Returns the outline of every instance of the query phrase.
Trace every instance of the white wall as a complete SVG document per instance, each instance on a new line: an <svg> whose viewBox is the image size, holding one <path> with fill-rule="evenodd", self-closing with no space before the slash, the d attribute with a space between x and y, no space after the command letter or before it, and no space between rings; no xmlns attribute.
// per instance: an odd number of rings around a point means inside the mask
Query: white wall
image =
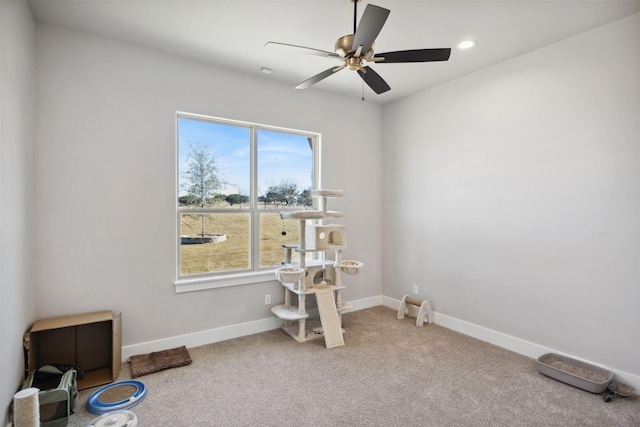
<svg viewBox="0 0 640 427"><path fill-rule="evenodd" d="M420 297L429 299L436 313L610 367L640 381L640 157L640 15L635 15L389 105L384 110L383 295L398 299L410 292L412 283L420 286Z"/></svg>
<svg viewBox="0 0 640 427"><path fill-rule="evenodd" d="M381 107L313 90L299 91L271 81L256 69L256 76L244 75L143 48L39 24L36 37L37 71L37 145L36 166L37 288L36 309L38 318L105 309L123 312L123 346L127 346L273 317L263 298L269 292L275 304L283 300L282 286L275 282L178 294L174 293L175 267L175 112L183 111L322 133L323 187L345 189L345 199L337 199L331 207L345 212L349 246L344 256L364 261L366 268L361 275L348 278L345 301L381 295L381 281Z"/></svg>
<svg viewBox="0 0 640 427"><path fill-rule="evenodd" d="M0 405L2 425L7 422L7 412L12 402L12 396L20 388L24 370L22 344L22 336L28 330L34 314L34 264L32 220L33 204L34 91L35 45L34 29L35 24L25 1L8 2L0 1L0 228L0 358L2 365L0 372Z"/></svg>

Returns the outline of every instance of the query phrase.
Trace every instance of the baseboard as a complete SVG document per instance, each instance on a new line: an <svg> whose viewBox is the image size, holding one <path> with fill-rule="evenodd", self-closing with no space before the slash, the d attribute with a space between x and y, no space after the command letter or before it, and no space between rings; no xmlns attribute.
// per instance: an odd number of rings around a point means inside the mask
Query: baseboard
<svg viewBox="0 0 640 427"><path fill-rule="evenodd" d="M145 354L152 352L159 351L182 346L191 347L195 347L221 341L262 332L279 328L282 321L274 316L269 318L202 331L168 338L131 345L123 346L122 351L122 358L123 362L129 359L132 355ZM354 311L377 306L382 304L381 296L376 296L348 302L354 306L344 312ZM317 309L313 309L308 311L311 317L317 317Z"/></svg>
<svg viewBox="0 0 640 427"><path fill-rule="evenodd" d="M382 300L383 296L379 295L378 296L370 297L354 301L350 300L349 303L352 304L352 308L344 311L345 313L347 312L356 311L377 306L383 305Z"/></svg>
<svg viewBox="0 0 640 427"><path fill-rule="evenodd" d="M556 353L599 366L614 372L617 380L640 390L640 376L608 367L550 348L511 336L442 314L435 312L434 317L435 324L535 359L546 353ZM194 347L276 329L281 326L281 320L275 317L269 318L202 331L123 347L122 352L123 362L133 355L144 354L181 346ZM381 295L348 302L354 307L344 312L356 311L381 305L397 310L401 301ZM310 310L309 313L312 317L317 315L317 310Z"/></svg>
<svg viewBox="0 0 640 427"><path fill-rule="evenodd" d="M195 347L207 344L262 332L279 328L281 324L280 319L274 317L202 331L168 338L131 345L123 346L122 351L122 356L123 362L133 355L143 354L182 346L191 347Z"/></svg>
<svg viewBox="0 0 640 427"><path fill-rule="evenodd" d="M640 387L640 376L615 369L547 347L537 344L471 323L442 314L434 311L434 323L438 325L477 339L481 340L534 359L546 353L554 353L566 356L608 369L614 373L617 380L634 387L637 391ZM398 310L401 301L389 297L381 296L381 305Z"/></svg>

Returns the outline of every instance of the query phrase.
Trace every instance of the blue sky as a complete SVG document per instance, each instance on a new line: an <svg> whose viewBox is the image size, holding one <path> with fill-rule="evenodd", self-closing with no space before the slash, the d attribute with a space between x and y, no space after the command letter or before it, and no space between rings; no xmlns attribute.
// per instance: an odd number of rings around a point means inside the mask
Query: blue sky
<svg viewBox="0 0 640 427"><path fill-rule="evenodd" d="M250 187L250 166L249 162L250 146L250 128L179 117L178 121L179 157L179 170L186 170L186 158L190 151L190 145L199 142L210 149L216 158L218 169L222 176L221 178L229 184L219 192L226 194L239 193L248 195ZM260 192L266 191L269 186L279 184L284 180L292 180L298 183L298 189L302 190L311 187L312 183L311 173L313 160L312 153L306 136L290 133L258 129L258 187ZM179 176L180 189L184 180L184 176Z"/></svg>

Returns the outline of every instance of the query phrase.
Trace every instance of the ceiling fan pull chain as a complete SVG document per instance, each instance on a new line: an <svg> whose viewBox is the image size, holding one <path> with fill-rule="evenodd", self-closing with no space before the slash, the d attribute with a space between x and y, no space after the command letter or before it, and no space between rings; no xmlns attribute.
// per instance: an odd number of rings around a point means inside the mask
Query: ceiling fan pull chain
<svg viewBox="0 0 640 427"><path fill-rule="evenodd" d="M363 103L365 101L364 94L364 80L362 80L362 99Z"/></svg>

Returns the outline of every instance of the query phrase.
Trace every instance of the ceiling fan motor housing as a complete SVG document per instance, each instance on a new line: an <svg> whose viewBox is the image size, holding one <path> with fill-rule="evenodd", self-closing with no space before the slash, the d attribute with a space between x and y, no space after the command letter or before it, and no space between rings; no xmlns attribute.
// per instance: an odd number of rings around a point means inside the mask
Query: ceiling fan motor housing
<svg viewBox="0 0 640 427"><path fill-rule="evenodd" d="M351 70L357 70L364 66L362 61L373 57L375 47L375 43L372 43L370 49L366 53L356 57L354 54L357 50L353 48L354 33L340 37L335 44L335 51L341 58L345 58L348 65Z"/></svg>

